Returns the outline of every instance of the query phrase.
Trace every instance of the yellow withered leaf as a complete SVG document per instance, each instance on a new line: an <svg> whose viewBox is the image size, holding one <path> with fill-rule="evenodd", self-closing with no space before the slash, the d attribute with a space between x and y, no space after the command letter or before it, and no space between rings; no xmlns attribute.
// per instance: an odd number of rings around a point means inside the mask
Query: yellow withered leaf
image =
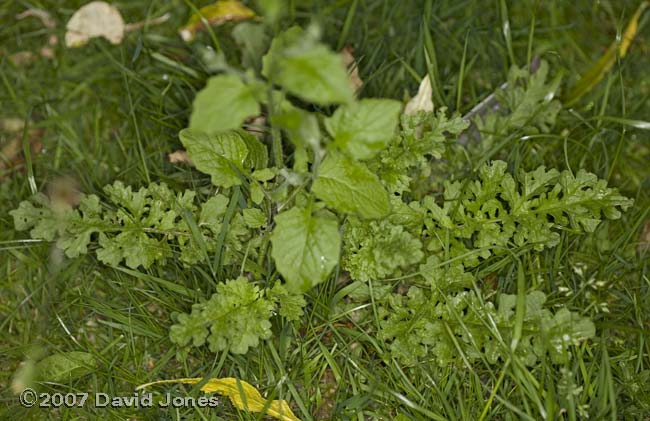
<svg viewBox="0 0 650 421"><path fill-rule="evenodd" d="M260 393L255 387L244 381L231 377L227 378L210 378L200 389L206 393L218 393L228 397L234 406L241 410L252 412L263 412L265 415L273 417L282 421L300 421L293 413L286 401L282 400L277 400L269 401L262 397ZM149 383L138 386L135 390L139 390L153 385L166 384L198 384L204 379L200 378L180 378L182 379L163 380Z"/></svg>
<svg viewBox="0 0 650 421"><path fill-rule="evenodd" d="M237 0L219 0L214 3L201 8L189 18L188 22L178 30L184 41L189 42L193 40L197 32L204 28L204 19L208 24L217 25L232 21L240 21L252 19L256 17L255 12Z"/></svg>
<svg viewBox="0 0 650 421"><path fill-rule="evenodd" d="M573 88L568 92L563 101L565 106L570 106L574 104L584 95L590 91L594 86L600 82L606 73L612 68L618 57L623 58L626 54L631 44L637 33L640 19L643 12L650 4L648 1L643 1L637 9L625 29L620 40L614 41L596 63L584 74Z"/></svg>

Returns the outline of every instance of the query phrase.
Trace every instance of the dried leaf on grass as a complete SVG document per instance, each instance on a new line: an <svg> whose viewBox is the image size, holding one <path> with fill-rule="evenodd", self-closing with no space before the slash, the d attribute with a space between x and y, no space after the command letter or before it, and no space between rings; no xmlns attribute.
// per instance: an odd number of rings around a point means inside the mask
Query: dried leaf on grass
<svg viewBox="0 0 650 421"><path fill-rule="evenodd" d="M173 152L168 154L168 159L170 163L175 164L185 164L192 165L193 167L194 164L190 158L185 150L177 150Z"/></svg>
<svg viewBox="0 0 650 421"><path fill-rule="evenodd" d="M351 45L346 45L341 51L341 56L344 64L348 71L348 76L351 84L355 93L357 93L363 85L363 80L359 77L358 65L354 56L354 49Z"/></svg>
<svg viewBox="0 0 650 421"><path fill-rule="evenodd" d="M125 23L120 13L114 6L102 1L94 1L83 6L75 12L68 22L66 26L65 42L67 47L78 47L86 44L91 38L98 37L102 37L114 44L120 44L125 34Z"/></svg>
<svg viewBox="0 0 650 421"><path fill-rule="evenodd" d="M0 144L0 181L7 179L15 169L20 168L24 162L22 139L21 135L16 135L7 141ZM41 140L44 133L44 128L29 129L28 137L31 153L34 154L40 153L43 147ZM14 119L6 119L2 121L2 128L8 132L16 132L22 130L22 126L18 129L18 121ZM20 124L25 124L21 120ZM16 130L9 130L7 128Z"/></svg>
<svg viewBox="0 0 650 421"><path fill-rule="evenodd" d="M65 43L67 47L79 47L87 44L90 39L96 37L103 37L113 44L120 44L126 33L140 28L147 24L159 24L168 20L170 15L166 14L154 19L148 21L126 24L117 8L103 1L93 1L83 6L75 12L66 25Z"/></svg>
<svg viewBox="0 0 650 421"><path fill-rule="evenodd" d="M268 416L284 421L300 421L294 414L285 400L277 400L269 401L265 399L255 387L244 381L230 377L228 378L212 378L200 388L202 392L209 393L215 392L228 397L234 406L241 410L252 412L261 412ZM204 379L200 378L183 378L181 379L165 380L148 383L136 387L136 391L153 385L182 383L180 384L198 384Z"/></svg>
<svg viewBox="0 0 650 421"><path fill-rule="evenodd" d="M20 20L30 17L38 18L47 29L54 30L56 27L56 22L48 12L42 9L30 8L17 15L15 19ZM45 58L52 59L55 57L55 53L52 47L58 44L58 36L52 33L48 38L47 44L40 49L40 55ZM24 51L26 52L20 52L23 54L27 53L24 57L28 59L30 65L37 57L31 52ZM13 63L19 65L19 64Z"/></svg>
<svg viewBox="0 0 650 421"><path fill-rule="evenodd" d="M52 18L50 13L42 9L30 8L15 16L17 20L21 20L30 17L35 17L39 19L45 27L49 29L54 29L56 26L56 21Z"/></svg>
<svg viewBox="0 0 650 421"><path fill-rule="evenodd" d="M9 61L15 66L20 67L28 66L34 63L37 58L33 52L29 51L21 51L12 54L8 56Z"/></svg>
<svg viewBox="0 0 650 421"><path fill-rule="evenodd" d="M200 8L197 13L192 14L186 24L179 29L179 33L184 41L189 42L193 40L197 32L205 28L205 24L212 25L219 25L228 22L237 22L252 19L256 17L255 12L237 0L220 0L212 4Z"/></svg>
<svg viewBox="0 0 650 421"><path fill-rule="evenodd" d="M404 114L411 115L421 111L432 112L434 107L432 97L432 87L428 74L421 81L417 94L405 105Z"/></svg>
<svg viewBox="0 0 650 421"><path fill-rule="evenodd" d="M259 139L263 138L265 133L266 122L267 120L265 115L259 115L254 117L247 119L243 127L246 131L250 133Z"/></svg>
<svg viewBox="0 0 650 421"><path fill-rule="evenodd" d="M9 118L4 118L0 120L0 130L11 133L17 133L22 131L25 123L23 119L15 117L7 117Z"/></svg>

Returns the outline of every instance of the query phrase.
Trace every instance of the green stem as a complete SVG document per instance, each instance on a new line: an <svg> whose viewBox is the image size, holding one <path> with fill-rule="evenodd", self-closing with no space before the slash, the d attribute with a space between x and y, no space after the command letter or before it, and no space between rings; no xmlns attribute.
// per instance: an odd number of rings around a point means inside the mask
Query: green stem
<svg viewBox="0 0 650 421"><path fill-rule="evenodd" d="M272 154L274 159L274 163L277 168L283 168L283 159L282 144L281 135L280 131L275 125L271 124L272 150ZM269 121L272 120L275 113L275 105L273 97L273 91L269 89L268 100L269 106L268 110L269 116Z"/></svg>

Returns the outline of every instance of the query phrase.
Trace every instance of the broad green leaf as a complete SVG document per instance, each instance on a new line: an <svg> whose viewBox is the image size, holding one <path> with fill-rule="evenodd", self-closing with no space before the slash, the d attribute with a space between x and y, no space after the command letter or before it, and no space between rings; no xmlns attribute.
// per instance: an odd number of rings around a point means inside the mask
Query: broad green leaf
<svg viewBox="0 0 650 421"><path fill-rule="evenodd" d="M265 195L262 187L257 183L251 183L250 186L250 191L251 199L254 203L258 205L261 204L265 197Z"/></svg>
<svg viewBox="0 0 650 421"><path fill-rule="evenodd" d="M367 218L379 218L389 213L390 209L390 204L387 192L382 185L376 175L370 172L366 166L339 153L330 152L319 168L318 177L312 187L312 192L329 206L340 212L354 214Z"/></svg>
<svg viewBox="0 0 650 421"><path fill-rule="evenodd" d="M300 421L294 414L286 401L282 400L274 400L270 402L262 397L259 391L252 385L244 381L232 377L228 378L211 378L201 387L201 391L208 393L213 393L215 392L228 397L233 405L239 409L250 412L262 412L266 415L284 421ZM136 388L136 391L155 385L166 384L189 384L194 385L202 382L204 378L180 378L182 379L165 380L157 381L141 385Z"/></svg>
<svg viewBox="0 0 650 421"><path fill-rule="evenodd" d="M212 135L190 129L183 129L179 134L180 139L198 170L206 174L211 175L213 184L223 187L229 187L242 184L237 170L243 170L243 165L248 155L248 149L241 133L237 131L230 131L225 133Z"/></svg>
<svg viewBox="0 0 650 421"><path fill-rule="evenodd" d="M246 131L239 131L240 136L245 143L248 150L248 155L244 163L244 167L248 170L252 170L265 169L268 165L268 152L267 148L258 138Z"/></svg>
<svg viewBox="0 0 650 421"><path fill-rule="evenodd" d="M83 376L92 372L97 367L97 361L93 355L85 352L72 351L68 352L54 354L43 359L36 364L36 372L40 380L50 382L65 382Z"/></svg>
<svg viewBox="0 0 650 421"><path fill-rule="evenodd" d="M368 159L386 147L394 136L399 122L399 114L402 106L398 101L386 99L365 99L357 102L339 107L331 117L325 120L325 126L339 148L347 152L356 159Z"/></svg>
<svg viewBox="0 0 650 421"><path fill-rule="evenodd" d="M276 216L275 221L276 225L271 238L272 246L272 254L278 270L286 280L288 291L296 293L303 292L324 281L339 262L339 257L341 241L337 221L333 219L312 216L309 209L295 207Z"/></svg>
<svg viewBox="0 0 650 421"><path fill-rule="evenodd" d="M223 218L226 212L229 201L228 197L221 194L217 194L202 204L198 224L200 226L206 226L216 233L220 232L222 225Z"/></svg>
<svg viewBox="0 0 650 421"><path fill-rule="evenodd" d="M263 75L289 92L309 102L321 105L352 102L353 98L353 90L341 57L324 45L314 41L308 35L302 36L302 31L293 27L274 39L270 49L263 59Z"/></svg>
<svg viewBox="0 0 650 421"><path fill-rule="evenodd" d="M260 209L256 208L251 208L249 209L244 209L242 213L243 213L243 218L246 225L251 228L256 229L266 225L267 221L267 217Z"/></svg>
<svg viewBox="0 0 650 421"><path fill-rule="evenodd" d="M274 169L269 168L265 168L260 170L255 171L251 174L252 178L253 178L258 181L268 181L272 179L276 176L276 173Z"/></svg>
<svg viewBox="0 0 650 421"><path fill-rule="evenodd" d="M246 119L260 114L260 107L254 96L251 86L245 84L237 75L219 75L210 78L205 87L195 96L189 127L194 130L204 132L208 134L213 134L239 128Z"/></svg>

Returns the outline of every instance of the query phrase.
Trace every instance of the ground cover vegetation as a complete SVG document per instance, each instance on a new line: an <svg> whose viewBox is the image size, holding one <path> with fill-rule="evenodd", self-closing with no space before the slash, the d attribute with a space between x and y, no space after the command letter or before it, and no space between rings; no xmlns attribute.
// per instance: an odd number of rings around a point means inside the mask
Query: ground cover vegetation
<svg viewBox="0 0 650 421"><path fill-rule="evenodd" d="M259 419L266 416L282 419L644 419L650 415L650 282L646 271L650 254L649 84L645 3L623 2L462 2L312 1L219 2L207 8L190 2L114 2L129 23L105 35L106 39L64 36L66 24L83 3L7 3L2 12L2 90L1 243L0 340L3 344L3 415L31 419ZM127 407L23 408L17 396L26 386L50 393L104 392L112 396L132 395L137 386L161 379L185 380L146 386L154 395L201 396L201 391L225 395L217 408L133 408Z"/></svg>

